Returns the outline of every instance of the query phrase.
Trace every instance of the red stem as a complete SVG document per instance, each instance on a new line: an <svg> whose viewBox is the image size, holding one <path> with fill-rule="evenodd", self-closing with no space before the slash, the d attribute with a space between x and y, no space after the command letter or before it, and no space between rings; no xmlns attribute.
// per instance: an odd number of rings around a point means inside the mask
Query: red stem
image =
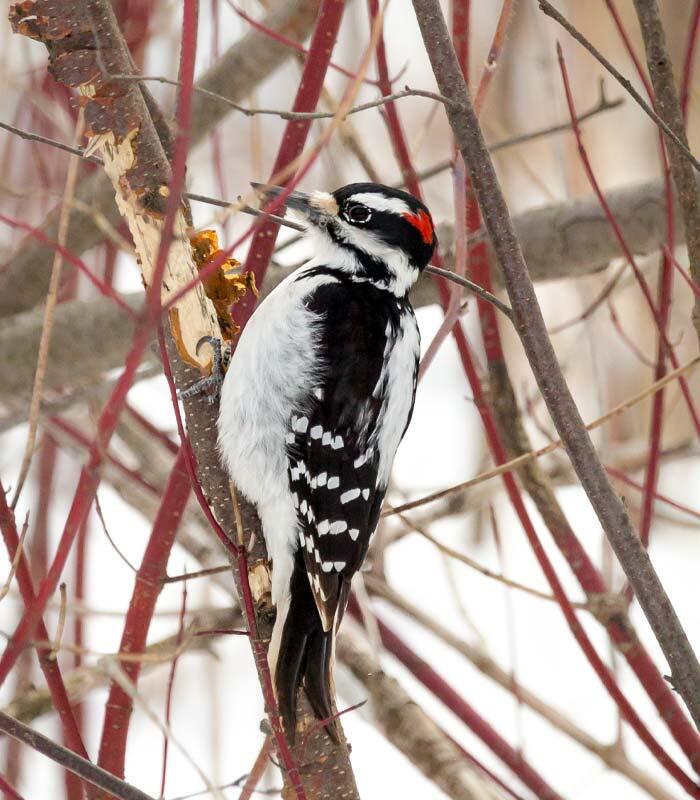
<svg viewBox="0 0 700 800"><path fill-rule="evenodd" d="M306 112L315 110L321 93L344 10L344 0L322 0L321 5L297 92L292 108L293 112ZM275 246L279 225L266 220L255 224L252 241L242 270L254 272L257 285L261 286ZM302 153L311 125L311 120L295 121L291 120L286 123L281 143L271 173L272 177L279 174ZM236 307L236 321L243 326L252 313L256 299L252 293L248 293ZM289 179L283 185L288 185Z"/></svg>
<svg viewBox="0 0 700 800"><path fill-rule="evenodd" d="M623 715L658 760L692 796L700 797L700 790L671 759L650 733L617 685L614 677L598 655L578 620L535 531L513 475L506 472L503 477L507 493L538 561L577 641L601 681L619 707ZM665 718L691 760L698 758L700 741L650 658L618 621L610 621L610 631L615 641L626 641L630 646L624 651L630 663L634 663L639 676L652 699L664 708ZM462 326L458 322L453 329L459 353L475 399L495 463L500 464L508 459L490 408L484 394ZM407 177L408 190L420 198L420 188L410 161L398 114L390 115L391 104L387 104L386 118L395 152L406 160L400 162L402 174ZM586 573L586 584L597 584L599 592L605 592L605 584L571 530L566 532L567 541L563 552L577 574ZM386 95L386 87L381 85L382 75L387 76L386 62L381 63L383 41L381 37L377 48L378 68L382 92ZM440 279L437 283L443 307L449 306L450 290ZM500 350L500 340L490 342L494 355ZM377 7L377 0L368 0L371 14Z"/></svg>
<svg viewBox="0 0 700 800"><path fill-rule="evenodd" d="M2 791L6 800L25 800L4 777L0 774L0 791Z"/></svg>
<svg viewBox="0 0 700 800"><path fill-rule="evenodd" d="M180 88L176 113L176 133L173 150L172 175L164 222L152 280L144 305L145 309L136 328L122 373L100 415L97 425L97 436L91 448L88 462L82 469L71 507L51 566L45 578L41 583L34 603L26 609L0 660L0 686L14 665L21 651L33 634L49 598L55 591L76 536L92 505L100 480L98 467L115 429L129 390L134 380L153 327L159 319L161 310L161 288L172 237L174 221L180 209L181 195L184 182L190 123L196 42L197 0L184 0L183 27L179 79Z"/></svg>
<svg viewBox="0 0 700 800"><path fill-rule="evenodd" d="M186 451L181 447L170 474L135 581L130 603L126 616L119 650L120 654L142 653L145 649L149 627L167 571L167 564L183 512L190 496L190 481L186 466ZM124 766L129 723L133 708L133 699L119 684L113 681L110 686L109 694L105 707L105 714L99 751L98 765L120 778L124 777ZM124 661L121 667L133 685L137 684L141 668L140 661Z"/></svg>
<svg viewBox="0 0 700 800"><path fill-rule="evenodd" d="M649 452L645 477L639 533L643 543L648 546L650 531L653 518L654 502L660 467L660 451L664 419L663 414L665 390L661 389L653 397L649 439ZM668 256L664 255L658 284L659 308L657 324L659 329L655 370L655 380L661 379L666 373L668 323L673 285L673 268ZM660 157L664 179L667 229L666 251L673 252L675 231L674 220L674 202L671 179L663 134L657 130ZM638 76L643 83L651 104L655 106L655 98L651 84L633 48L613 0L605 0L625 48L634 64ZM565 73L565 67L562 66L570 109L568 79ZM574 131L580 145L580 132ZM691 46L688 58L693 59ZM631 590L626 594L631 600Z"/></svg>
<svg viewBox="0 0 700 800"><path fill-rule="evenodd" d="M59 253L65 260L83 273L98 290L102 294L110 299L125 313L132 319L136 318L136 314L109 285L100 278L79 258L69 250L49 237L41 230L19 220L0 214L0 222L13 228L22 230L48 247Z"/></svg>
<svg viewBox="0 0 700 800"><path fill-rule="evenodd" d="M36 652L51 695L53 705L59 716L61 723L64 741L67 747L85 758L88 758L68 697L57 659L52 656L49 650L41 648ZM13 511L8 506L4 488L0 481L0 527L10 560L14 559L20 540ZM33 583L26 555L22 553L17 566L16 578L26 610L35 606L35 598ZM35 627L37 635L41 641L50 641L50 636L40 616Z"/></svg>
<svg viewBox="0 0 700 800"><path fill-rule="evenodd" d="M456 716L486 745L540 800L562 800L562 798L528 762L482 718L474 708L460 695L425 661L409 648L382 620L376 619L383 646L395 657Z"/></svg>

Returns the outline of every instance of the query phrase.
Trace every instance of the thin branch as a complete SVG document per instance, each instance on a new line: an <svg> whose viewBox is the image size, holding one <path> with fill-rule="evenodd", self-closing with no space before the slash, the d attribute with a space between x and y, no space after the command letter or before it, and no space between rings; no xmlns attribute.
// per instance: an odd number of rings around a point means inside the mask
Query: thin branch
<svg viewBox="0 0 700 800"><path fill-rule="evenodd" d="M577 41L594 56L594 57L620 84L632 97L642 109L664 133L667 137L680 151L696 170L700 172L700 163L672 129L644 100L628 79L623 76L593 45L546 0L538 0L540 8L545 14L557 22Z"/></svg>
<svg viewBox="0 0 700 800"><path fill-rule="evenodd" d="M516 328L549 411L583 487L622 566L672 670L673 681L689 709L696 725L700 725L700 665L666 592L644 549L624 507L609 481L564 378L547 333L543 318L491 160L489 156L460 71L443 17L437 0L412 0L440 92L463 103L465 109L455 114L450 105L444 106L471 177L487 229L504 273L506 285L516 320ZM664 758L665 765L691 793L697 793L697 787Z"/></svg>
<svg viewBox="0 0 700 800"><path fill-rule="evenodd" d="M558 439L538 449L521 455L480 474L473 478L444 489L429 494L386 511L382 512L382 517L400 513L437 500L454 493L463 491L487 480L518 468L537 458L555 451L564 445L563 439ZM700 355L668 373L661 379L653 383L641 392L616 405L607 412L585 425L587 431L593 430L652 395L672 381L696 367L700 362Z"/></svg>
<svg viewBox="0 0 700 800"><path fill-rule="evenodd" d="M287 121L308 121L324 119L331 119L336 115L336 111L322 112L285 111L281 109L249 108L236 103L223 95L208 90L202 87L195 86L194 91L212 99L226 104L235 110L249 117L261 115L274 116ZM436 93L427 90L413 89L407 86L403 90L352 107L345 114L349 116L363 111L381 107L390 102L407 97L422 97L442 103L449 103L453 102ZM105 77L110 80L139 82L144 81L151 81L176 86L180 85L178 81L161 76L150 76L109 74Z"/></svg>
<svg viewBox="0 0 700 800"><path fill-rule="evenodd" d="M153 800L155 799L122 780L116 778L108 772L93 764L88 760L70 751L1 711L0 712L0 731L13 738L25 744L91 784L110 793L113 797L119 800Z"/></svg>
<svg viewBox="0 0 700 800"><path fill-rule="evenodd" d="M673 796L645 772L631 763L624 752L597 740L540 697L521 684L514 684L512 676L486 652L480 647L455 634L454 630L406 599L387 584L370 573L365 579L372 595L385 600L463 656L482 674L508 692L517 692L519 699L529 708L559 732L596 756L609 768L621 773L653 797L665 800L673 800Z"/></svg>
<svg viewBox="0 0 700 800"><path fill-rule="evenodd" d="M680 209L686 234L687 249L691 275L695 281L700 280L700 190L694 173L683 156L687 147L687 138L681 103L678 96L672 62L666 46L665 37L656 0L633 0L639 21L646 53L647 64L654 92L655 103L660 115L676 135L675 146L668 146L668 157L674 182L678 195ZM700 340L700 301L696 300L693 312L693 321L697 335Z"/></svg>

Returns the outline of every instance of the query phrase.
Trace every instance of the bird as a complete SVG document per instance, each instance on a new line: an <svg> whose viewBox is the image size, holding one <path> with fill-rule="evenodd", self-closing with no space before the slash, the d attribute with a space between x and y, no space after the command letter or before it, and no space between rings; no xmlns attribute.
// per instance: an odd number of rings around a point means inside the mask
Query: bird
<svg viewBox="0 0 700 800"><path fill-rule="evenodd" d="M235 485L257 508L271 564L271 596L277 612L268 652L268 661L280 715L289 740L294 742L298 688L303 686L313 710L333 740L338 742L334 708L333 665L335 636L347 606L352 579L363 564L387 488L394 457L413 414L420 350L420 332L407 294L432 257L437 242L429 208L406 191L372 183L354 183L331 192L290 192L283 204L303 223L313 256L278 285L257 307L237 342L221 387L218 427L219 455ZM281 196L281 187L267 186L260 190L265 200Z"/></svg>

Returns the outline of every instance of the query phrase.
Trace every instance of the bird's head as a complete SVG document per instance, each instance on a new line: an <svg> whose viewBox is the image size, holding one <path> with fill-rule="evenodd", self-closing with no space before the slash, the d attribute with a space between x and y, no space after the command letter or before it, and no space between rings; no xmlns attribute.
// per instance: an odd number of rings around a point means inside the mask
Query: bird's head
<svg viewBox="0 0 700 800"><path fill-rule="evenodd" d="M355 183L343 187L331 193L319 192L309 194L293 191L285 201L286 207L299 215L307 227L307 233L313 241L314 251L313 261L338 268L351 273L355 278L367 280L400 296L405 296L408 291L432 257L436 244L434 225L429 211L421 202L407 192L374 183ZM279 195L283 190L278 187L260 187L268 198Z"/></svg>

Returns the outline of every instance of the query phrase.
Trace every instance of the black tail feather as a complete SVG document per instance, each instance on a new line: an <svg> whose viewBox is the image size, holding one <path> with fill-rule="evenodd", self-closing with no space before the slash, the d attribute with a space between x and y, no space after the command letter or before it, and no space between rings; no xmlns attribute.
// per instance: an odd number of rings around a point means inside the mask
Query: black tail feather
<svg viewBox="0 0 700 800"><path fill-rule="evenodd" d="M333 701L331 685L332 638L334 631L324 631L311 589L302 556L298 552L290 587L291 594L288 611L284 622L275 671L275 687L280 714L289 742L295 744L297 694L302 681L311 706L319 719L326 720L333 716ZM339 741L336 723L332 721L325 726L334 743Z"/></svg>
<svg viewBox="0 0 700 800"><path fill-rule="evenodd" d="M333 701L331 685L332 635L332 631L326 632L315 632L307 643L304 676L304 687L310 703L317 717L322 720L329 720L325 726L327 731L335 744L339 744L338 729L333 717Z"/></svg>

